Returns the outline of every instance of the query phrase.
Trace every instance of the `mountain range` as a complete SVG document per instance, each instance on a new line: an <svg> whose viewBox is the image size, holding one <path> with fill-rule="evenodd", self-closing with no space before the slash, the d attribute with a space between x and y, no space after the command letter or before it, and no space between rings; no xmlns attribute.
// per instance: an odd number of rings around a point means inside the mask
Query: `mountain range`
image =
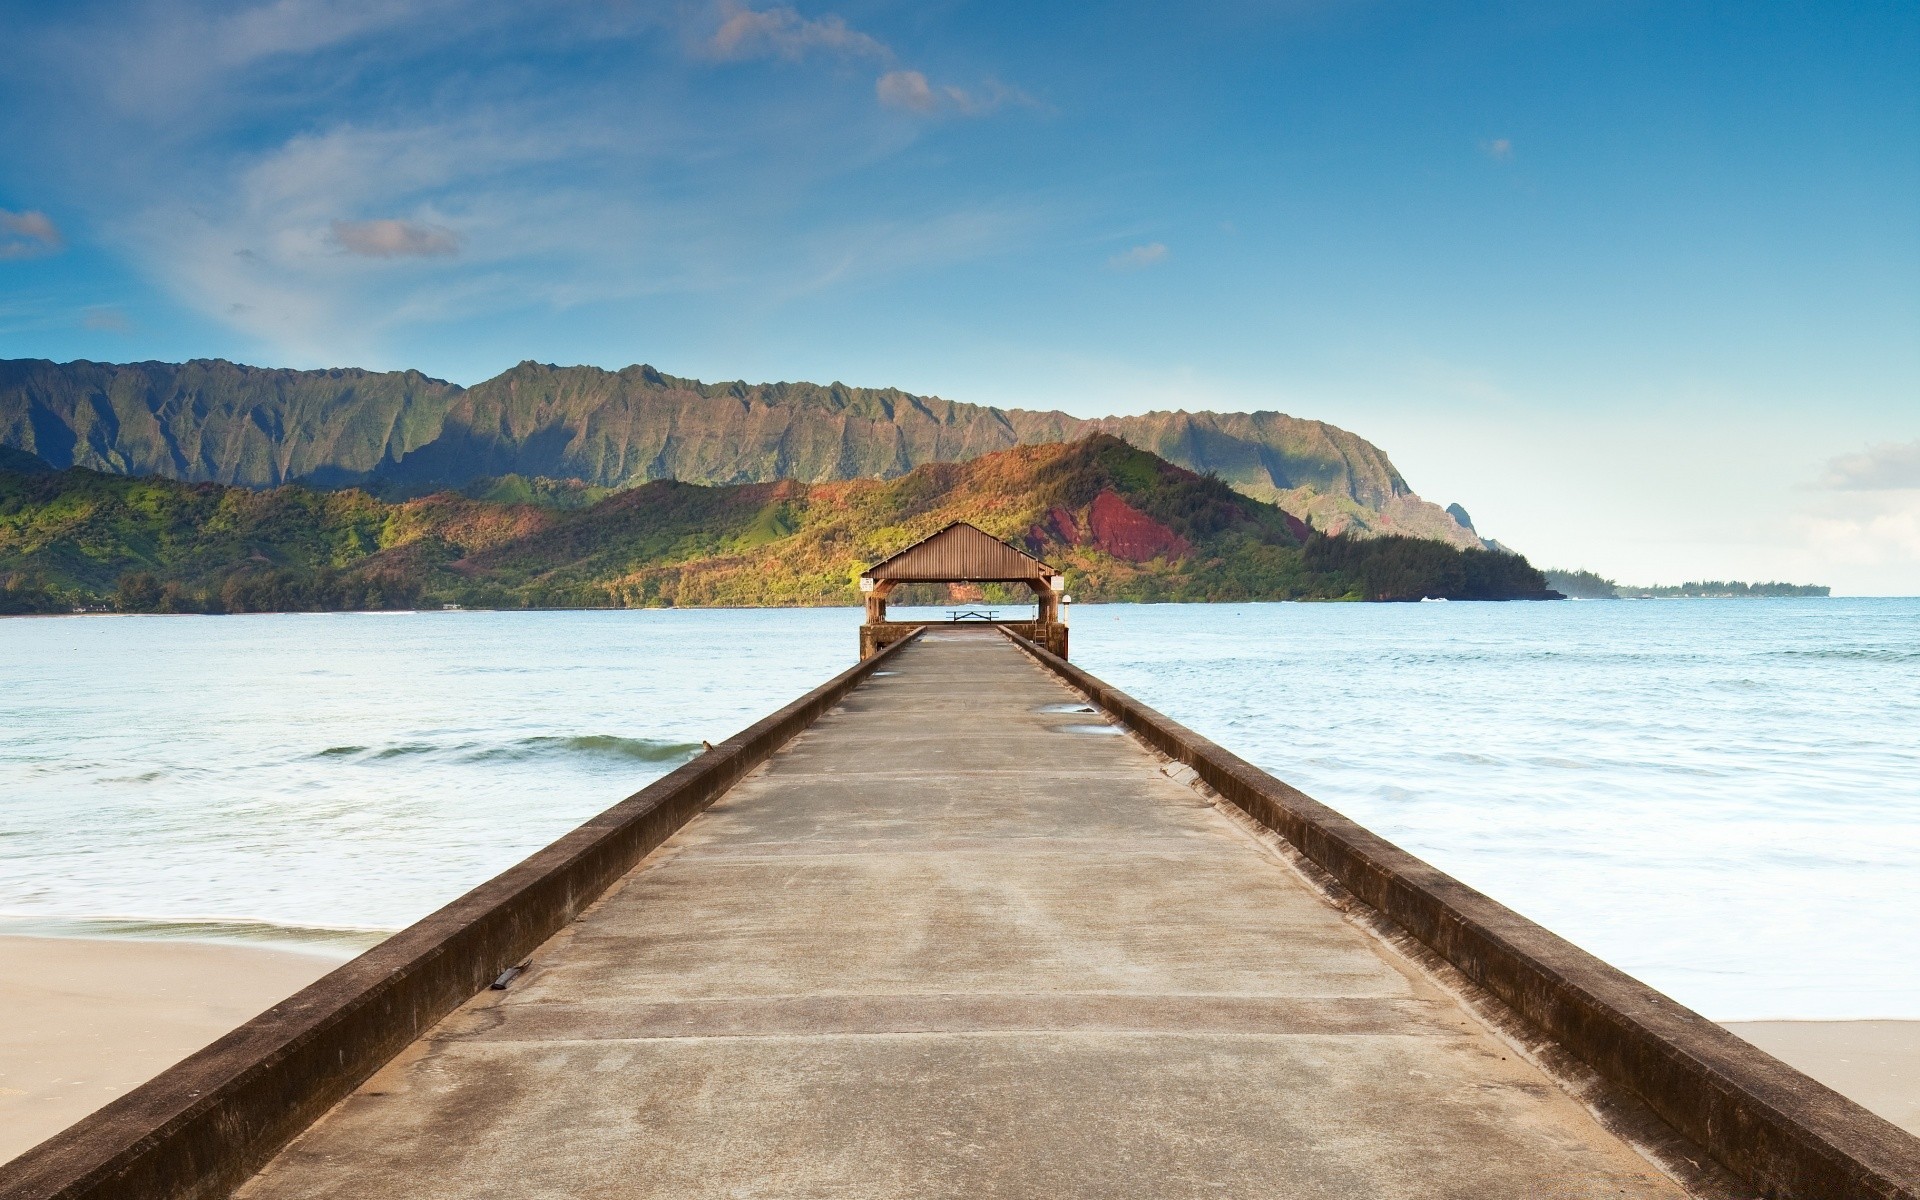
<svg viewBox="0 0 1920 1200"><path fill-rule="evenodd" d="M1380 448L1337 426L1278 413L1159 412L1097 419L959 403L892 389L794 383L702 383L637 365L617 371L526 362L475 386L463 387L413 371L267 369L214 360L120 364L0 359L0 442L58 467L265 488L298 481L322 489L357 487L395 501L505 476L617 489L657 480L724 485L898 478L928 463L963 461L1019 445L1068 442L1105 432L1191 471L1214 475L1242 494L1277 505L1326 533L1406 534L1468 548L1487 545L1456 516L1416 495Z"/></svg>
<svg viewBox="0 0 1920 1200"><path fill-rule="evenodd" d="M1012 447L961 461L926 463L890 479L702 485L659 479L567 505L481 498L447 490L396 502L356 489L326 490L295 484L263 489L55 468L25 452L0 447L0 612L60 612L100 606L132 611L219 612L461 605L503 608L857 604L859 570L955 520L967 520L1062 567L1070 593L1083 600L1478 599L1548 598L1545 580L1520 556L1411 537L1324 535L1289 513L1106 434L1075 441ZM923 600L973 599L956 591Z"/></svg>

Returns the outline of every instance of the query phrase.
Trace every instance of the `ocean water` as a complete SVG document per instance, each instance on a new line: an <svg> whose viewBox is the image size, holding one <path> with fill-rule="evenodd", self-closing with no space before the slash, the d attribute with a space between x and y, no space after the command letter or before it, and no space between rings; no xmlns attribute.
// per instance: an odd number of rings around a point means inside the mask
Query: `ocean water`
<svg viewBox="0 0 1920 1200"><path fill-rule="evenodd" d="M1920 600L1823 599L1534 604L1079 606L1072 612L1075 660L1458 877L1712 1017L1920 1017ZM0 932L235 938L336 947L361 945L426 914L686 759L703 740L719 741L852 663L858 613L849 609L16 619L0 622Z"/></svg>

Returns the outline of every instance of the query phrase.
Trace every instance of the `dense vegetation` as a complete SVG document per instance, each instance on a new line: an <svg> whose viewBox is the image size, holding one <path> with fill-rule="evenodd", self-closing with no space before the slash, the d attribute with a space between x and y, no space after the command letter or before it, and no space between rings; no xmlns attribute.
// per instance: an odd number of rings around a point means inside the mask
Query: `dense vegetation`
<svg viewBox="0 0 1920 1200"><path fill-rule="evenodd" d="M301 482L325 488L359 487L388 500L404 500L502 475L613 489L658 479L710 484L894 478L928 462L963 461L1020 444L1061 443L1102 431L1301 515L1323 530L1409 534L1473 547L1482 543L1444 511L1414 495L1382 450L1347 430L1278 413L1159 412L1088 420L1057 412L1006 410L918 396L894 389L799 383L703 383L635 365L619 371L525 363L468 389L410 372L276 370L213 360L130 364L0 359L0 444L32 452L53 466L259 487Z"/></svg>
<svg viewBox="0 0 1920 1200"><path fill-rule="evenodd" d="M1694 581L1678 585L1656 586L1618 585L1622 598L1734 598L1757 597L1825 597L1830 595L1830 587L1823 585L1801 585L1782 582Z"/></svg>
<svg viewBox="0 0 1920 1200"><path fill-rule="evenodd" d="M958 463L931 463L892 480L704 486L664 480L602 495L546 480L503 480L395 503L356 490L324 491L293 485L264 490L53 469L18 454L0 462L0 612L54 612L97 606L129 611L215 612L420 606L579 607L854 604L858 570L954 520L967 520L1062 567L1081 600L1460 599L1546 596L1541 575L1518 556L1402 537L1362 538L1318 534L1290 514L1102 434L1074 443L1020 447Z"/></svg>
<svg viewBox="0 0 1920 1200"><path fill-rule="evenodd" d="M1569 571L1549 570L1544 573L1552 588L1572 598L1591 599L1792 597L1827 597L1831 588L1823 585L1803 585L1780 582L1751 583L1735 581L1696 581L1679 585L1651 586L1624 585L1589 571Z"/></svg>

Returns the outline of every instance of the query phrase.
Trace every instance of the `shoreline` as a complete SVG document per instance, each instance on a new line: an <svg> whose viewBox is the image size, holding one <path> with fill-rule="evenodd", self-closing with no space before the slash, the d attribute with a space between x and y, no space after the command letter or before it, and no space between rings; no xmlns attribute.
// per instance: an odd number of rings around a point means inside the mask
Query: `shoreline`
<svg viewBox="0 0 1920 1200"><path fill-rule="evenodd" d="M0 978L0 1009L10 1017L0 1032L0 1161L5 1163L346 962L355 952L338 946L292 948L235 942L0 934L0 950L10 967ZM1727 1021L1722 1026L1915 1135L1920 1135L1920 1019Z"/></svg>
<svg viewBox="0 0 1920 1200"><path fill-rule="evenodd" d="M1735 1021L1719 1022L1723 1027L1912 1134L1920 1137L1920 1019L1868 1019Z"/></svg>
<svg viewBox="0 0 1920 1200"><path fill-rule="evenodd" d="M353 956L345 950L288 949L223 942L56 937L0 933L0 951L8 965L0 977L0 1009L8 1018L0 1027L0 1163L9 1160L96 1110L324 975Z"/></svg>

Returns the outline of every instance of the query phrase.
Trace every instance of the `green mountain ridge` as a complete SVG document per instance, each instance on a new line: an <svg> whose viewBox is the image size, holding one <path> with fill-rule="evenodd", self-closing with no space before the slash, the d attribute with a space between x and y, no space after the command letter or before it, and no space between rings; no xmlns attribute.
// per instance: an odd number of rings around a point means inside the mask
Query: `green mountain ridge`
<svg viewBox="0 0 1920 1200"><path fill-rule="evenodd" d="M1276 413L1159 412L1099 419L966 404L889 389L794 383L705 383L634 365L619 371L525 363L468 389L415 372L301 371L244 366L220 360L125 364L0 360L0 444L34 454L54 466L260 488L299 481L323 488L358 487L398 500L502 476L578 481L591 487L620 488L663 478L705 484L895 478L929 462L963 461L1021 444L1061 443L1105 432L1193 471L1215 474L1241 493L1276 504L1327 533L1406 534L1474 548L1482 541L1447 512L1415 495L1381 449L1338 426Z"/></svg>
<svg viewBox="0 0 1920 1200"><path fill-rule="evenodd" d="M17 451L0 464L0 612L61 612L96 606L132 611L222 612L436 606L576 607L856 605L860 569L958 519L1031 549L1066 572L1070 592L1084 600L1471 599L1550 598L1542 577L1520 557L1407 537L1322 535L1288 513L1102 434L1074 442L1019 446L955 463L928 463L892 479L702 485L659 479L573 507L477 499L449 491L393 503L356 489L323 490L295 484L266 489L51 468Z"/></svg>

